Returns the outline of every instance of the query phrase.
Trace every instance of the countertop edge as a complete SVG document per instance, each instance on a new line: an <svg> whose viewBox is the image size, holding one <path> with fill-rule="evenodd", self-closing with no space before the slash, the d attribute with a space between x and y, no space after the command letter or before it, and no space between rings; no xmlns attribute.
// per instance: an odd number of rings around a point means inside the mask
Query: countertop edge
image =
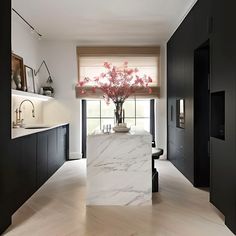
<svg viewBox="0 0 236 236"><path fill-rule="evenodd" d="M26 136L34 134L39 133L50 130L56 128L70 124L68 123L58 123L60 124L56 124L46 128L34 129L17 128L12 128L11 133L11 138L12 140ZM14 131L19 133L15 134L14 134Z"/></svg>
<svg viewBox="0 0 236 236"><path fill-rule="evenodd" d="M91 138L100 137L113 137L114 135L117 136L124 136L128 137L133 136L146 136L148 137L152 135L149 132L145 131L130 131L132 132L121 133L123 132L118 133L114 132L108 134L100 133L89 134L88 136L89 138L93 137Z"/></svg>

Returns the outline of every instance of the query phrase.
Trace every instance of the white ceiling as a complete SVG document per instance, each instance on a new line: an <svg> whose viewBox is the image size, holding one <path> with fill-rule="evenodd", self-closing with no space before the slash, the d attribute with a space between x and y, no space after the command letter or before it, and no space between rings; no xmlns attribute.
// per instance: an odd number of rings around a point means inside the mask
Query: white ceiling
<svg viewBox="0 0 236 236"><path fill-rule="evenodd" d="M29 0L12 0L12 7L16 10L42 34L44 39L63 40L76 40L81 45L155 45L163 43L167 41L173 33L184 17L197 0Z"/></svg>

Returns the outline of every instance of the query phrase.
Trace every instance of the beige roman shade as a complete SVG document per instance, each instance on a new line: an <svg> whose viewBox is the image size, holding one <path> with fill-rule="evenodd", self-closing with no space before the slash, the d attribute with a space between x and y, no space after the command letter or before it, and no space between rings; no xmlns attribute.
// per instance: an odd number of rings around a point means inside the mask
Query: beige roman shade
<svg viewBox="0 0 236 236"><path fill-rule="evenodd" d="M79 75L78 81L82 81L86 77L92 78L100 74L105 71L103 66L104 62L109 62L116 66L120 66L126 61L129 63L128 66L134 68L138 68L140 76L145 74L151 77L153 81L150 85L152 89L152 93L148 94L146 90L142 89L137 90L134 95L138 98L155 98L159 97L160 85L159 83L160 79L159 77L160 73L160 47L77 47L78 77ZM80 94L78 88L76 88L76 98L101 98L103 94L98 90L93 94L92 89L93 84L87 84L85 88L86 92L85 94Z"/></svg>

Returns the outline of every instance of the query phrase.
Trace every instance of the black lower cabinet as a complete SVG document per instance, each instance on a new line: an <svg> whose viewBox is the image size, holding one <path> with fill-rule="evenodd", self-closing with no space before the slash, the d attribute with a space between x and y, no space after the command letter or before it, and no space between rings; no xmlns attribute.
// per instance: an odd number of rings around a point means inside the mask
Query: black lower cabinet
<svg viewBox="0 0 236 236"><path fill-rule="evenodd" d="M11 166L8 166L7 170L8 172L8 181L5 182L9 184L6 188L8 189L9 205L9 211L12 215L36 190L36 134L27 136L12 140L11 147L11 155L8 156L11 158Z"/></svg>
<svg viewBox="0 0 236 236"><path fill-rule="evenodd" d="M67 154L68 148L68 127L64 126L57 128L57 146L58 166L60 166L64 163L65 159L65 156L67 160L68 158L68 152Z"/></svg>
<svg viewBox="0 0 236 236"><path fill-rule="evenodd" d="M48 131L47 140L48 159L47 163L48 165L48 177L49 177L60 167L59 164L59 157L57 151L57 130L55 129Z"/></svg>
<svg viewBox="0 0 236 236"><path fill-rule="evenodd" d="M19 161L18 172L20 182L18 186L17 187L17 191L19 202L25 202L36 190L36 143L37 139L36 135L29 135L31 136L27 136L21 140L21 149L22 147L21 157ZM23 189L24 191L21 190Z"/></svg>
<svg viewBox="0 0 236 236"><path fill-rule="evenodd" d="M68 144L69 146L68 139L68 129L69 131L68 125L66 125L54 129L37 134L37 187L39 188L42 184L46 182L48 178L52 176L63 164L68 158L68 152L67 152L69 149Z"/></svg>
<svg viewBox="0 0 236 236"><path fill-rule="evenodd" d="M47 165L48 159L48 132L42 132L37 135L37 188L41 187L43 183L45 183L48 178L48 163Z"/></svg>
<svg viewBox="0 0 236 236"><path fill-rule="evenodd" d="M61 167L68 157L68 135L69 125L65 125L57 128L13 139L9 145L8 149L10 150L8 157L8 163L1 174L2 178L1 180L2 192L7 200L3 210L4 210L6 217L4 219L0 219L2 223L6 218L6 225L9 225L10 218L6 216L10 216L38 189L41 186Z"/></svg>

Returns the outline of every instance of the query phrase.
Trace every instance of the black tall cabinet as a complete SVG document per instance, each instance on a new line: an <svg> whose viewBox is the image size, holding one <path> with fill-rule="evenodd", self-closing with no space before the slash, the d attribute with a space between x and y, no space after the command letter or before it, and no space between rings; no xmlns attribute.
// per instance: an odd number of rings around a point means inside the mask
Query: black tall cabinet
<svg viewBox="0 0 236 236"><path fill-rule="evenodd" d="M219 1L221 0L199 0L167 43L167 74L168 110L168 159L196 186L198 186L197 176L198 172L196 167L197 163L207 163L205 159L200 160L195 158L201 158L201 146L196 151L197 142L201 136L198 129L199 125L199 121L206 112L209 112L209 141L210 169L209 174L210 184L210 200L225 216L226 225L236 234L236 91L236 27L235 29L236 16L235 12L236 6L235 0ZM209 74L208 81L203 81L204 84L208 83L209 88L209 106L208 111L200 112L202 108L198 106L200 101L199 97L203 91L201 86L196 79L199 74L196 70L196 51L207 42L208 43L209 53ZM176 101L179 99L185 99L185 125L184 129L176 127ZM207 91L203 95L207 98Z"/></svg>
<svg viewBox="0 0 236 236"><path fill-rule="evenodd" d="M236 6L236 0L228 0L223 2L219 0L214 0L212 5L213 25L213 30L211 44L212 49L211 68L212 73L211 80L211 92L212 96L217 94L219 99L220 99L220 91L223 100L222 102L225 107L221 112L219 108L221 100L218 101L216 105L212 104L212 122L221 114L224 114L221 127L217 129L222 129L223 134L217 137L211 137L211 193L210 198L213 203L224 213L225 217L226 223L233 231L236 235L236 27L235 29L236 16L235 12ZM216 106L218 112L213 112ZM216 136L214 132L211 136Z"/></svg>
<svg viewBox="0 0 236 236"><path fill-rule="evenodd" d="M6 188L4 188L4 184L7 177L4 175L3 171L8 164L8 155L7 150L10 143L10 137L11 133L10 126L10 121L11 107L10 109L11 100L10 79L11 65L11 1L5 0L1 1L0 14L0 30L1 34L0 45L0 78L1 82L0 91L0 107L1 111L0 124L0 233L9 225L11 221L11 217L7 205L7 201L8 203Z"/></svg>

